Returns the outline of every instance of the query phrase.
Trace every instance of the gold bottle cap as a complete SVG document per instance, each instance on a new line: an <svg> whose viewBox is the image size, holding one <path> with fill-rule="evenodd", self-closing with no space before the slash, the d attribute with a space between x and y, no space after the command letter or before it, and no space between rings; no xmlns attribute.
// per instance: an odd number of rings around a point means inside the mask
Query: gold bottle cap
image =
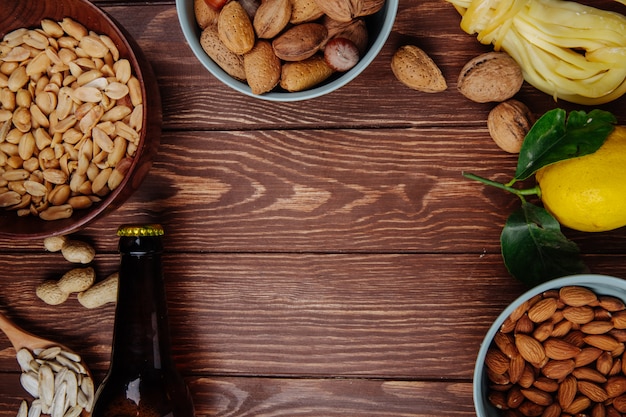
<svg viewBox="0 0 626 417"><path fill-rule="evenodd" d="M165 235L163 227L159 224L129 224L127 225L123 225L118 228L117 235L120 237L136 237L157 236L161 236Z"/></svg>

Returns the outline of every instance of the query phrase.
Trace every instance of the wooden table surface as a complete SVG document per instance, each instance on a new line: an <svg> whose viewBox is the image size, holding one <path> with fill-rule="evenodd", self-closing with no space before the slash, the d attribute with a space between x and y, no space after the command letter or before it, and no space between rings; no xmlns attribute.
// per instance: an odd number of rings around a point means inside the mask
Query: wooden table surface
<svg viewBox="0 0 626 417"><path fill-rule="evenodd" d="M526 289L508 274L500 256L499 235L506 218L519 204L517 197L462 178L463 170L504 181L513 175L517 158L498 149L488 135L485 118L493 105L472 103L457 92L456 79L465 62L488 48L460 30L458 12L444 0L402 0L393 31L380 55L362 75L339 91L314 100L283 104L253 99L230 90L207 72L194 57L179 28L174 1L100 0L96 2L133 36L154 68L162 97L163 127L160 150L140 190L119 209L75 234L96 246L95 267L100 279L116 270L118 262L116 228L124 222L158 221L167 228L165 266L174 356L191 389L198 416L473 416L472 375L476 355L486 330L501 311ZM74 297L59 306L47 306L35 296L35 286L46 278L57 278L69 268L60 254L45 252L41 241L0 241L0 309L29 331L63 342L83 355L99 382L108 368L114 311L113 304L94 310L83 309ZM397 47L408 42L422 47L440 65L449 89L439 94L418 93L399 84L390 70L390 58ZM626 236L623 230L594 234L563 230L580 246L584 259L594 273L626 277ZM28 397L20 386L15 353L5 336L0 334L0 417L15 416L20 400ZM538 115L557 106L569 109L586 109L559 102L525 84L517 96ZM621 124L626 123L625 98L602 107L615 112Z"/></svg>

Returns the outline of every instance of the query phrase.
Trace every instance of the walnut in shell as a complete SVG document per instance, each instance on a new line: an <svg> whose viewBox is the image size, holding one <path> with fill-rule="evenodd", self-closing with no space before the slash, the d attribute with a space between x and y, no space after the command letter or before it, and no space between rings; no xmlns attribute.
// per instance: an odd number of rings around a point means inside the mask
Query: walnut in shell
<svg viewBox="0 0 626 417"><path fill-rule="evenodd" d="M473 101L481 103L492 102L502 102L514 96L520 89L524 80L521 68L511 56L504 52L489 52L475 57L465 64L460 73L457 86L458 90L467 98Z"/></svg>
<svg viewBox="0 0 626 417"><path fill-rule="evenodd" d="M526 135L534 123L534 116L527 106L518 100L510 99L499 104L490 111L487 122L489 133L496 144L505 151L511 153L519 153L523 142Z"/></svg>

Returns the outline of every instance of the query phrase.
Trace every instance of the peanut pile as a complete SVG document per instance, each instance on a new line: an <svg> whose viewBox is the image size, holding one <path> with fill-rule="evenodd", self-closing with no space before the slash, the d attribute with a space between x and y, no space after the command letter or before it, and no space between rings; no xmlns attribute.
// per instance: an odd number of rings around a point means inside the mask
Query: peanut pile
<svg viewBox="0 0 626 417"><path fill-rule="evenodd" d="M45 18L36 29L20 28L6 34L0 44L0 207L16 211L19 216L34 215L46 221L70 217L75 209L87 208L118 187L129 169L139 143L143 120L143 99L140 83L133 73L130 62L122 57L111 38L88 30L81 24L67 17L59 22Z"/></svg>
<svg viewBox="0 0 626 417"><path fill-rule="evenodd" d="M119 275L116 271L100 281L96 283L96 273L93 267L88 265L84 267L76 267L69 270L58 280L50 279L42 282L36 289L36 295L47 304L56 305L64 303L72 293L77 293L77 299L82 306L90 309L99 307L108 303L115 303L117 299L117 292ZM74 264L89 264L94 260L96 253L95 249L87 242L65 236L54 236L44 239L44 247L51 252L61 252L65 260Z"/></svg>
<svg viewBox="0 0 626 417"><path fill-rule="evenodd" d="M573 416L622 416L626 411L626 358L625 354L626 330L626 307L620 299L611 296L597 295L587 287L569 286L540 294L525 302L508 317L496 334L485 359L489 390L487 394L489 402L502 411L502 416L540 416L544 417Z"/></svg>

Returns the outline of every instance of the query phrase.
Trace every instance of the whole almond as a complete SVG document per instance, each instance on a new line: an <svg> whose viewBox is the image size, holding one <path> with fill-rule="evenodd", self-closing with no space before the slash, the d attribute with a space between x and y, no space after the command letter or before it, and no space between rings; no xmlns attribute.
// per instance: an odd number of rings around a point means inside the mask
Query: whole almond
<svg viewBox="0 0 626 417"><path fill-rule="evenodd" d="M243 56L235 53L228 49L224 43L220 39L217 31L217 27L213 25L210 25L201 32L200 42L203 49L214 62L227 73L234 78L240 81L246 81L246 76L243 63Z"/></svg>
<svg viewBox="0 0 626 417"><path fill-rule="evenodd" d="M572 374L577 380L585 380L597 383L604 383L608 380L604 375L595 369L589 367L583 366L585 367L581 367L575 368Z"/></svg>
<svg viewBox="0 0 626 417"><path fill-rule="evenodd" d="M581 395L576 397L572 403L568 407L563 409L563 411L569 414L575 415L590 407L592 401L588 397Z"/></svg>
<svg viewBox="0 0 626 417"><path fill-rule="evenodd" d="M550 338L543 343L546 355L548 357L551 359L560 360L570 359L574 358L581 352L580 348L569 343L561 339L554 338Z"/></svg>
<svg viewBox="0 0 626 417"><path fill-rule="evenodd" d="M614 338L609 335L603 334L605 335L588 335L584 337L584 340L588 345L599 348L599 349L610 352L618 349L621 344Z"/></svg>
<svg viewBox="0 0 626 417"><path fill-rule="evenodd" d="M621 396L614 398L612 404L615 409L616 410L622 413L626 413L626 395L621 395Z"/></svg>
<svg viewBox="0 0 626 417"><path fill-rule="evenodd" d="M562 409L566 409L571 405L575 398L577 393L577 381L575 377L568 375L561 383L557 395L557 400Z"/></svg>
<svg viewBox="0 0 626 417"><path fill-rule="evenodd" d="M521 392L527 399L534 403L542 406L546 406L551 405L553 401L552 396L548 393L539 389L535 388L529 388L527 389L522 389Z"/></svg>
<svg viewBox="0 0 626 417"><path fill-rule="evenodd" d="M319 51L327 36L327 31L326 27L319 23L304 23L292 27L273 40L272 44L275 54L281 59L287 61L302 61L312 56Z"/></svg>
<svg viewBox="0 0 626 417"><path fill-rule="evenodd" d="M517 348L515 346L514 339L512 335L505 333L497 332L494 338L494 342L499 349L506 355L510 358L513 356L518 354Z"/></svg>
<svg viewBox="0 0 626 417"><path fill-rule="evenodd" d="M581 351L575 358L575 366L580 367L585 366L593 362L602 354L602 350L595 347L584 347Z"/></svg>
<svg viewBox="0 0 626 417"><path fill-rule="evenodd" d="M594 402L602 403L608 399L608 394L604 389L597 385L592 382L582 380L578 380L577 387L580 393L584 395Z"/></svg>
<svg viewBox="0 0 626 417"><path fill-rule="evenodd" d="M575 365L574 360L568 359L570 360L549 360L541 369L542 374L549 378L553 379L560 380L564 378L571 373L575 369Z"/></svg>
<svg viewBox="0 0 626 417"><path fill-rule="evenodd" d="M498 349L489 349L487 353L485 358L485 362L486 366L494 372L499 374L503 374L509 370L509 358L503 353Z"/></svg>
<svg viewBox="0 0 626 417"><path fill-rule="evenodd" d="M585 324L590 322L595 319L595 314L593 308L586 306L579 306L575 307L569 306L563 309L563 314L565 318L573 323L578 324Z"/></svg>
<svg viewBox="0 0 626 417"><path fill-rule="evenodd" d="M623 311L614 312L612 315L612 322L615 328L618 329L626 329L626 310L621 310Z"/></svg>
<svg viewBox="0 0 626 417"><path fill-rule="evenodd" d="M578 307L582 306L589 305L597 301L597 295L591 290L587 288L578 286L564 286L559 291L559 296L562 301L569 306Z"/></svg>
<svg viewBox="0 0 626 417"><path fill-rule="evenodd" d="M509 379L511 383L517 383L521 380L525 370L527 364L523 357L519 354L515 354L510 358L509 365L508 373L509 375Z"/></svg>
<svg viewBox="0 0 626 417"><path fill-rule="evenodd" d="M492 102L501 102L509 99L519 91L522 85L524 80L521 69L517 62L505 52L488 52L472 59L466 63L462 69L458 78L457 85L458 90L467 98L473 101L481 103Z"/></svg>
<svg viewBox="0 0 626 417"><path fill-rule="evenodd" d="M606 391L608 396L612 398L622 395L626 392L626 376L615 376L609 378L604 386L605 391Z"/></svg>
<svg viewBox="0 0 626 417"><path fill-rule="evenodd" d="M266 0L261 3L256 12L253 19L253 26L257 36L263 39L271 39L278 35L287 25L291 19L292 9L292 4L291 0Z"/></svg>
<svg viewBox="0 0 626 417"><path fill-rule="evenodd" d="M292 92L305 90L314 87L327 79L333 74L333 70L326 63L322 56L314 56L303 61L291 62L285 62L282 66L280 86L286 90Z"/></svg>
<svg viewBox="0 0 626 417"><path fill-rule="evenodd" d="M608 375L612 368L614 360L610 352L604 351L598 358L596 362L596 368L601 374Z"/></svg>
<svg viewBox="0 0 626 417"><path fill-rule="evenodd" d="M428 93L435 93L443 91L447 89L447 84L440 69L430 57L421 49L414 45L404 45L397 49L392 58L391 65L392 72L399 81L408 87L415 90Z"/></svg>
<svg viewBox="0 0 626 417"><path fill-rule="evenodd" d="M513 386L506 394L506 406L509 408L516 408L525 401L525 398L521 391L521 388L517 386Z"/></svg>
<svg viewBox="0 0 626 417"><path fill-rule="evenodd" d="M602 334L607 333L615 327L611 321L592 321L581 326L580 330L584 333L589 334Z"/></svg>
<svg viewBox="0 0 626 417"><path fill-rule="evenodd" d="M610 296L598 296L598 303L600 307L604 308L609 311L612 312L620 311L626 309L626 306L623 301L616 297Z"/></svg>
<svg viewBox="0 0 626 417"><path fill-rule="evenodd" d="M545 392L557 392L559 387L559 382L555 380L545 377L538 377L533 384L534 387L541 390Z"/></svg>
<svg viewBox="0 0 626 417"><path fill-rule="evenodd" d="M363 0L315 0L318 6L325 14L338 21L346 22L350 21L359 15L363 6Z"/></svg>
<svg viewBox="0 0 626 417"><path fill-rule="evenodd" d="M258 40L252 50L244 55L244 68L246 75L247 82L250 87L253 94L262 94L270 91L279 83L281 72L281 62L275 54L269 41L263 40Z"/></svg>
<svg viewBox="0 0 626 417"><path fill-rule="evenodd" d="M547 339L551 336L554 328L554 324L550 321L545 321L537 326L534 330L532 334L534 338L541 342L545 341Z"/></svg>
<svg viewBox="0 0 626 417"><path fill-rule="evenodd" d="M546 298L540 301L539 301L532 306L528 311L528 318L532 321L536 323L541 323L551 318L556 311L558 307L558 301L553 298Z"/></svg>
<svg viewBox="0 0 626 417"><path fill-rule="evenodd" d="M553 403L545 408L545 409L541 415L541 417L560 417L561 415L561 408L559 404L557 403Z"/></svg>
<svg viewBox="0 0 626 417"><path fill-rule="evenodd" d="M217 28L219 38L229 50L236 54L243 54L251 50L254 45L256 38L255 32L251 21L247 13L238 1L230 1L222 9L218 17Z"/></svg>
<svg viewBox="0 0 626 417"><path fill-rule="evenodd" d="M546 356L544 348L542 344L531 336L524 334L515 334L515 344L519 352L524 359L531 364L540 367L546 361Z"/></svg>

